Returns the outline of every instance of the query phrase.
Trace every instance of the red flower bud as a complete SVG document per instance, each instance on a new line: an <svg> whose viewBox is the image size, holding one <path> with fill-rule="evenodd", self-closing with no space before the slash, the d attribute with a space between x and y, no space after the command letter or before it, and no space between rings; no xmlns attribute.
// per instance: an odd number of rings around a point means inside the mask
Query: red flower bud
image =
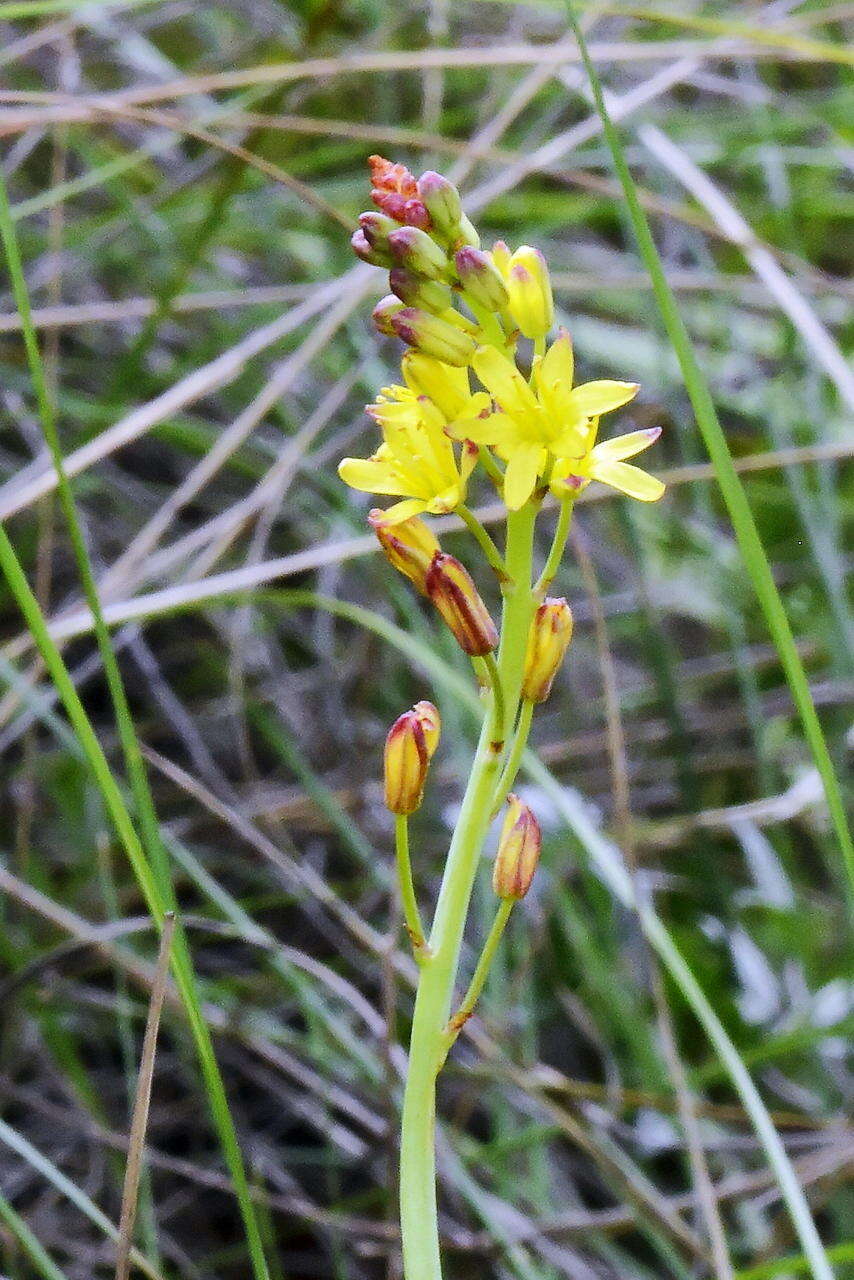
<svg viewBox="0 0 854 1280"><path fill-rule="evenodd" d="M460 282L466 294L470 296L474 303L484 307L491 312L502 311L508 304L508 293L501 275L488 254L467 244L455 254L455 263Z"/></svg>
<svg viewBox="0 0 854 1280"><path fill-rule="evenodd" d="M541 847L541 833L539 824L532 810L513 793L508 798L508 807L500 836L498 849L493 868L493 887L496 894L503 899L521 900L528 892L539 860Z"/></svg>
<svg viewBox="0 0 854 1280"><path fill-rule="evenodd" d="M440 551L434 554L426 576L426 591L463 650L471 656L482 656L492 651L498 644L498 634L494 623L469 573L456 558Z"/></svg>
<svg viewBox="0 0 854 1280"><path fill-rule="evenodd" d="M373 509L369 512L368 520L379 542L384 555L392 566L411 580L420 592L426 596L426 576L434 555L441 550L438 541L425 521L416 516L395 524L388 523L384 510Z"/></svg>
<svg viewBox="0 0 854 1280"><path fill-rule="evenodd" d="M388 237L390 233L398 229L398 222L382 213L367 211L360 214L359 219L359 226L372 249L384 249L390 252L388 248Z"/></svg>
<svg viewBox="0 0 854 1280"><path fill-rule="evenodd" d="M379 155L375 154L368 158L371 186L377 189L401 193L408 198L416 196L419 191L414 177L405 165L398 163L394 163Z"/></svg>
<svg viewBox="0 0 854 1280"><path fill-rule="evenodd" d="M403 309L402 304L398 298L393 295L385 295L372 311L372 319L379 332L387 336L394 336L396 332L392 324L395 314Z"/></svg>
<svg viewBox="0 0 854 1280"><path fill-rule="evenodd" d="M427 171L418 179L417 186L418 193L436 229L445 237L451 239L456 236L462 214L462 207L459 192L451 182L435 171Z"/></svg>
<svg viewBox="0 0 854 1280"><path fill-rule="evenodd" d="M387 268L392 265L393 260L389 251L381 247L373 248L361 228L356 230L351 238L351 246L355 254L362 260L370 264Z"/></svg>
<svg viewBox="0 0 854 1280"><path fill-rule="evenodd" d="M390 325L394 332L406 343L422 353L450 365L462 367L468 364L476 349L476 344L472 337L451 323L417 308L405 307L390 316Z"/></svg>
<svg viewBox="0 0 854 1280"><path fill-rule="evenodd" d="M430 279L441 280L447 275L448 265L446 254L426 232L417 227L407 226L393 231L388 238L388 245L396 260L403 266Z"/></svg>
<svg viewBox="0 0 854 1280"><path fill-rule="evenodd" d="M530 625L523 676L522 695L534 703L544 702L548 697L555 677L572 637L574 619L565 598L547 598L538 608Z"/></svg>
<svg viewBox="0 0 854 1280"><path fill-rule="evenodd" d="M384 802L389 811L398 815L408 815L418 809L421 803L430 760L436 748L440 730L439 713L433 704L422 700L395 721L387 735L384 754Z"/></svg>

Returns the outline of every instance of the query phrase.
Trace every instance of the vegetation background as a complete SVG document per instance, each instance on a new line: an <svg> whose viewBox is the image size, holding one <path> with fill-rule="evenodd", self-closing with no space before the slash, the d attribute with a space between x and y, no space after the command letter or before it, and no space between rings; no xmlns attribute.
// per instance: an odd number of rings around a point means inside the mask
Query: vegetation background
<svg viewBox="0 0 854 1280"><path fill-rule="evenodd" d="M398 351L368 323L383 275L352 264L348 234L367 197L365 157L375 150L458 179L485 234L543 248L584 375L635 378L644 385L632 419L666 428L655 457L669 492L652 510L591 490L556 585L576 611L576 641L535 736L549 773L526 786L546 829L543 868L511 931L477 1019L460 1042L441 1087L440 1172L448 1276L571 1280L798 1275L807 1269L784 1197L787 1166L841 1276L853 1275L852 963L843 860L784 672L750 584L639 254L562 5L438 0L112 0L0 2L5 274L0 309L0 513L12 540L2 557L0 959L0 1273L15 1280L112 1276L137 1066L170 876L182 924L160 1029L139 1205L135 1275L230 1280L269 1270L271 1277L396 1277L395 1139L413 979L394 905L390 827L377 783L388 723L417 697L435 696L446 724L440 761L414 829L416 874L425 903L434 895L474 728L447 675L466 665L364 536L365 503L336 480L337 459L372 447L363 405L393 373ZM851 413L852 108L850 3L731 2L723 4L586 5L581 18L680 312L694 342L782 594L837 771L844 772L853 688L850 597ZM697 1022L692 974L751 1074L783 1145L773 1163L718 1052ZM623 865L639 900L665 924L689 968L679 981L657 960L619 885ZM86 603L87 560L112 632L113 667ZM486 867L476 898L466 965L492 908ZM50 462L53 408L77 515ZM15 577L15 553L35 593L25 627Z"/></svg>

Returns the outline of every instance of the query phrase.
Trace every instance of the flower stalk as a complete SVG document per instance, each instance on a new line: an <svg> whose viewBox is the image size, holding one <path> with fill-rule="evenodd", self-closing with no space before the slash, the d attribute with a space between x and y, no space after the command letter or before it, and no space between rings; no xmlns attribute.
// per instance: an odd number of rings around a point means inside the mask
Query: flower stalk
<svg viewBox="0 0 854 1280"><path fill-rule="evenodd" d="M514 904L528 893L540 855L540 829L532 809L511 791L527 744L535 707L549 696L572 636L572 614L564 598L545 598L561 564L577 495L595 480L648 503L662 495L661 482L626 461L655 441L657 428L598 441L601 416L629 403L639 390L635 382L606 379L576 384L572 343L565 329L550 340L555 308L547 264L535 247L483 249L453 184L432 170L416 180L406 167L373 155L370 160L373 210L362 215L352 246L359 257L390 271L391 292L372 313L379 333L405 342L401 383L383 388L368 409L383 437L371 457L343 459L338 473L354 489L396 498L390 508L371 510L369 520L387 559L413 586L453 635L485 690L483 719L429 930L421 922L410 850L410 820L422 803L439 731L439 715L432 703L420 702L394 722L385 745L385 800L394 817L396 861L403 918L419 967L402 1109L400 1153L400 1209L404 1280L441 1280L435 1161L436 1083L442 1065L481 994ZM506 803L507 812L492 871L498 907L464 996L452 1013L472 892L492 819ZM424 516L457 513L468 531L502 612L499 628L477 585L479 572L441 549ZM507 509L503 552L468 507L468 488L479 479L499 489ZM550 488L561 504L550 550L538 576L534 575L534 535L543 497ZM521 336L534 345L530 378L519 369L516 349Z"/></svg>

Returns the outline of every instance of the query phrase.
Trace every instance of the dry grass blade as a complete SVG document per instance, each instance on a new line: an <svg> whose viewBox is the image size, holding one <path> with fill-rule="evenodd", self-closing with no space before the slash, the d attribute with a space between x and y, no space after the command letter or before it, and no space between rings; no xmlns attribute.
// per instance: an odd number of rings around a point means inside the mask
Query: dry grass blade
<svg viewBox="0 0 854 1280"><path fill-rule="evenodd" d="M128 1280L131 1266L131 1253L139 1187L154 1071L159 1024L168 981L172 942L175 928L175 914L170 911L164 916L159 949L152 985L139 1069L136 1094L133 1107L119 1224L119 1236L116 1249L115 1280Z"/></svg>

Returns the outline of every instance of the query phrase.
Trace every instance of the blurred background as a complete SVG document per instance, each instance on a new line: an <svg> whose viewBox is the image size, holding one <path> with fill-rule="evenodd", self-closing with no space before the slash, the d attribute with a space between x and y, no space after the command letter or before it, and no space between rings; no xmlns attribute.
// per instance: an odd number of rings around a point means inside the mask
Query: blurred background
<svg viewBox="0 0 854 1280"><path fill-rule="evenodd" d="M651 510L591 486L555 586L576 612L574 648L534 732L548 775L524 787L546 830L542 871L514 920L478 1014L440 1084L440 1185L448 1276L576 1280L808 1274L776 1171L686 993L655 957L620 889L622 872L666 927L754 1079L840 1277L853 1274L852 959L842 859L787 682L745 570L633 237L561 4L432 0L146 0L0 2L2 169L64 456L120 669L196 973L199 1008L218 1060L271 1278L399 1276L395 1173L401 1074L414 982L394 903L390 827L377 780L388 723L421 696L437 701L446 727L428 798L412 825L416 878L424 905L434 899L476 727L451 688L418 663L424 643L464 675L464 659L365 536L366 499L337 481L337 460L375 447L363 406L393 376L400 350L369 323L384 273L353 263L348 236L368 199L366 156L376 151L457 180L487 242L537 243L551 264L560 319L571 331L582 376L637 379L643 391L618 424L665 428L648 464L669 486ZM713 393L784 601L838 774L845 772L853 691L850 599L852 250L851 3L586 5L581 19L676 298ZM10 591L1 586L0 1272L11 1280L111 1277L133 1098L157 944L147 905L80 744ZM250 1250L185 1013L168 989L156 1057L133 1274L226 1280L251 1276ZM27 368L19 307L5 271L0 302L0 513L121 788L129 775ZM463 963L469 973L493 907L486 864L478 882ZM128 800L150 853L152 819ZM466 559L466 537L449 531L443 544Z"/></svg>

